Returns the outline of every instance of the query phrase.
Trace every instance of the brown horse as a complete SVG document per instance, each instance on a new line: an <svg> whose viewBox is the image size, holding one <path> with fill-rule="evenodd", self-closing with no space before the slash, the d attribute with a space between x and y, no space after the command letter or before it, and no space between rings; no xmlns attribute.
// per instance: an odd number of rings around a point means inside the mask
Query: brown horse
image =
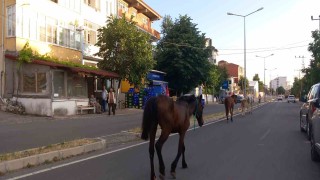
<svg viewBox="0 0 320 180"><path fill-rule="evenodd" d="M202 96L196 97L194 95L188 96L182 96L175 102L170 98L166 96L161 95L159 96L150 98L146 103L143 115L142 130L141 138L146 141L150 136L149 149L149 153L151 168L151 178L152 180L156 179L154 168L154 143L155 145L157 154L159 159L160 179L164 179L165 175L165 167L162 156L161 151L163 145L168 138L171 133L179 133L179 141L178 152L174 160L171 165L171 174L175 179L175 171L178 161L182 153L182 167L187 169L187 164L185 160L185 151L184 138L187 131L190 125L190 118L193 114L195 116L200 127L204 124L202 115L204 106L201 104ZM159 138L155 144L155 139L157 130L158 123L162 130Z"/></svg>
<svg viewBox="0 0 320 180"><path fill-rule="evenodd" d="M237 102L237 95L233 95L230 97L226 97L224 101L226 115L227 119L227 124L229 119L228 117L230 112L231 118L231 122L233 122L233 114L234 104L238 103Z"/></svg>

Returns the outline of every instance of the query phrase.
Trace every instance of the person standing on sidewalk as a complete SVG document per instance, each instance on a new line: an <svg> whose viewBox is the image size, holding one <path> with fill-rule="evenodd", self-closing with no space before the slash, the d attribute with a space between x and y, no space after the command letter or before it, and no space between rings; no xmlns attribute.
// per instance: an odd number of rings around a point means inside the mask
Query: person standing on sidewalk
<svg viewBox="0 0 320 180"><path fill-rule="evenodd" d="M110 111L112 107L112 110L114 116L115 114L115 107L116 103L115 105L116 101L115 94L113 90L113 88L110 88L108 95L108 104L109 114L110 116Z"/></svg>
<svg viewBox="0 0 320 180"><path fill-rule="evenodd" d="M103 113L106 112L106 107L107 97L108 93L105 87L106 86L103 86L102 95L102 111Z"/></svg>

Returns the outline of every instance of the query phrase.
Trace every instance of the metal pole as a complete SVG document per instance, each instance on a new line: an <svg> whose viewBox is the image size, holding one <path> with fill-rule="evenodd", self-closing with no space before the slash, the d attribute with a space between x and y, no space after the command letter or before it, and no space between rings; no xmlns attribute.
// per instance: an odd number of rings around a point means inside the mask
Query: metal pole
<svg viewBox="0 0 320 180"><path fill-rule="evenodd" d="M264 81L263 85L264 95L264 102L266 102L266 97L265 84L265 69L266 71L265 66L265 56L264 58Z"/></svg>
<svg viewBox="0 0 320 180"><path fill-rule="evenodd" d="M244 98L248 97L246 95L246 35L245 16L244 17Z"/></svg>

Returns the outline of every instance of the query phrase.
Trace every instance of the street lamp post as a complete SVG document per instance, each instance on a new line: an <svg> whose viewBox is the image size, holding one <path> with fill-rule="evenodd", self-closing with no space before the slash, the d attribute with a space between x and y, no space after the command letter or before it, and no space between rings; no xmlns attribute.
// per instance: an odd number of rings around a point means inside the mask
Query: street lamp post
<svg viewBox="0 0 320 180"><path fill-rule="evenodd" d="M262 57L262 56L255 55L257 56L255 57L263 58L264 60L264 80L263 84L264 96L264 102L266 102L266 98L265 83L265 69L266 71L265 64L265 59L269 57L274 55L275 54L270 54L270 55Z"/></svg>
<svg viewBox="0 0 320 180"><path fill-rule="evenodd" d="M258 9L257 10L250 13L246 15L242 15L231 13L228 12L227 15L239 16L244 18L244 82L245 80L244 89L244 97L246 97L246 33L245 18L250 15L263 9L263 7L262 7Z"/></svg>
<svg viewBox="0 0 320 180"><path fill-rule="evenodd" d="M270 92L273 96L273 94L271 91L271 87L273 91L273 88L271 86L272 86L271 81L271 73L272 71L278 69L276 68L272 69L269 69L270 80L270 88L269 86L270 90Z"/></svg>
<svg viewBox="0 0 320 180"><path fill-rule="evenodd" d="M319 14L319 19L314 19L312 15L311 18L311 20L318 20L319 22L319 29L318 29L320 32L320 16Z"/></svg>

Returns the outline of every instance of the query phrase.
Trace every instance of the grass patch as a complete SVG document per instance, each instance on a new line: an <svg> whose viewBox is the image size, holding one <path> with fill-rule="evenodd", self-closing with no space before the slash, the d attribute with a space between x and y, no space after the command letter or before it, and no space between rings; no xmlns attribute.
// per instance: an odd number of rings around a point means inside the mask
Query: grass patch
<svg viewBox="0 0 320 180"><path fill-rule="evenodd" d="M30 149L16 152L3 154L0 154L0 162L7 161L11 160L18 159L34 155L46 153L59 150L71 148L80 146L96 142L100 141L97 139L93 139L85 138L83 139L79 139L71 141L64 142L56 144L52 144L50 145L37 148ZM55 161L55 159L52 160Z"/></svg>

